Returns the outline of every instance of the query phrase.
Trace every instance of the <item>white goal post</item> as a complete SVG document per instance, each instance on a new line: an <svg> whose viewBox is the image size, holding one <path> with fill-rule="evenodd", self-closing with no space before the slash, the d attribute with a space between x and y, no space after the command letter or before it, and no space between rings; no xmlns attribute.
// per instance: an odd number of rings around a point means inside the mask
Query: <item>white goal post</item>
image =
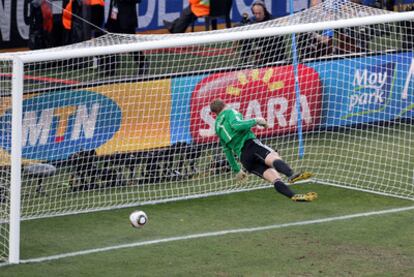
<svg viewBox="0 0 414 277"><path fill-rule="evenodd" d="M414 40L414 12L395 13L358 5L348 1L329 1L293 15L257 24L251 24L218 31L172 35L131 35L109 34L90 41L63 47L27 52L0 54L0 263L20 263L20 220L80 213L215 195L268 187L263 181L252 176L246 184L237 184L213 132L214 118L209 109L209 102L221 97L246 117L265 117L270 125L268 129L253 129L263 142L279 151L282 157L296 170L310 170L316 174L312 182L414 200Z"/></svg>

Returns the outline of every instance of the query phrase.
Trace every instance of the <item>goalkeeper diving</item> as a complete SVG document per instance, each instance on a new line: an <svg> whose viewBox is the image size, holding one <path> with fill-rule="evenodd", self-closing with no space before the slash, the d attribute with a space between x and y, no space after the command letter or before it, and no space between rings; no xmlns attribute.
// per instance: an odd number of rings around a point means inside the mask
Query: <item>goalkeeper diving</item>
<svg viewBox="0 0 414 277"><path fill-rule="evenodd" d="M317 199L317 193L313 192L309 192L305 194L298 194L292 191L281 179L280 173L284 174L288 179L288 183L292 184L298 181L307 179L313 176L310 172L295 173L292 169L279 155L276 151L265 145L261 141L257 139L251 128L257 125L267 128L267 124L266 120L262 118L256 118L243 120L242 114L231 108L221 99L216 99L210 105L210 110L216 115L215 130L230 166L236 174L236 182L244 182L248 177L247 173L242 170L235 157L236 154L245 170L258 176L272 183L277 192L295 201L308 202Z"/></svg>

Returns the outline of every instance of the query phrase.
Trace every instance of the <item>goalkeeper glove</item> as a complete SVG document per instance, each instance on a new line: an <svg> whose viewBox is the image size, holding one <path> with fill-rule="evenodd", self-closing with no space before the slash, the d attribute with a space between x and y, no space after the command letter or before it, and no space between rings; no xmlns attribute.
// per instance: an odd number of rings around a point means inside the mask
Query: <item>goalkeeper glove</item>
<svg viewBox="0 0 414 277"><path fill-rule="evenodd" d="M247 172L246 174L243 170L241 170L236 174L235 179L236 183L241 184L245 183L247 180L248 176Z"/></svg>
<svg viewBox="0 0 414 277"><path fill-rule="evenodd" d="M264 118L258 117L260 118L256 118L256 124L263 127L267 128L268 126L267 122Z"/></svg>

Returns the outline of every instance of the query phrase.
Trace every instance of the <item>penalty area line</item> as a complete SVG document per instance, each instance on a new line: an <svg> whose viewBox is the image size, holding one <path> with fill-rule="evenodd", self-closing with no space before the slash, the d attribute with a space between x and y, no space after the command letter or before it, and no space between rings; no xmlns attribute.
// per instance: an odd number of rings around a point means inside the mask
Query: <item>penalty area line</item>
<svg viewBox="0 0 414 277"><path fill-rule="evenodd" d="M396 208L385 210L375 211L332 217L288 223L248 228L235 229L212 232L201 233L189 235L172 237L161 239L151 240L117 245L106 247L79 251L43 257L21 260L20 263L24 264L45 262L62 259L66 258L103 252L136 247L157 244L201 238L222 236L230 234L235 234L271 230L295 226L299 226L324 223L351 219L365 217L388 214L414 210L414 206L410 206L408 207Z"/></svg>

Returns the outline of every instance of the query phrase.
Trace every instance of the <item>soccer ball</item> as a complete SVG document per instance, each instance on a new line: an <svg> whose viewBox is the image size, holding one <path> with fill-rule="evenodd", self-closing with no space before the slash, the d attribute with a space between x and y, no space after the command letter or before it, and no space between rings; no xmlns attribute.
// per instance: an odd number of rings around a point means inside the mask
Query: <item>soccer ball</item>
<svg viewBox="0 0 414 277"><path fill-rule="evenodd" d="M148 218L145 212L141 211L137 210L139 211L135 211L130 214L129 219L132 226L132 227L137 228L143 227L147 222L148 220Z"/></svg>

